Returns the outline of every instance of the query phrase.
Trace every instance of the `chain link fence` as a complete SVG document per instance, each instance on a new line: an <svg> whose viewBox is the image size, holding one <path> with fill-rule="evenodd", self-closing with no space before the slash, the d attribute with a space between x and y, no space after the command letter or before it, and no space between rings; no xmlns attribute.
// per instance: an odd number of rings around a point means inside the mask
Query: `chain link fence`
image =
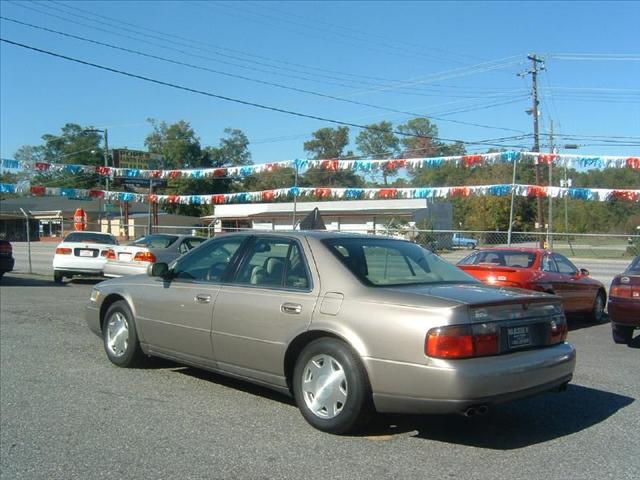
<svg viewBox="0 0 640 480"><path fill-rule="evenodd" d="M515 232L497 231L431 230L423 230L408 226L400 228L392 228L378 225L373 228L352 228L339 230L345 232L386 236L404 239L415 242L433 251L440 253L455 252L459 255L468 250L487 247L499 247L528 248L543 247L551 249L570 257L609 259L618 259L629 258L640 254L640 235L608 234L578 234L527 232ZM214 228L213 224L206 226L171 226L163 225L153 226L149 232L148 224L115 225L111 223L111 233L117 237L121 243L126 243L151 233L178 234L193 235L208 238L225 233L250 230L250 228ZM38 225L31 225L31 241L59 241L68 233L75 230L73 222L65 220L58 223L51 229L38 231ZM85 230L109 232L109 228L106 222L89 222ZM13 233L11 241L26 241L26 229L22 227ZM274 231L287 231L278 229Z"/></svg>

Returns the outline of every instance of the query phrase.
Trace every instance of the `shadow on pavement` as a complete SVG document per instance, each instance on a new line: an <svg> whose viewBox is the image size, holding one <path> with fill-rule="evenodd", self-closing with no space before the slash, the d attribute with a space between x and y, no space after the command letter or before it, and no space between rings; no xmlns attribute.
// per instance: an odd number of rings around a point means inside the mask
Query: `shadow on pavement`
<svg viewBox="0 0 640 480"><path fill-rule="evenodd" d="M610 321L607 314L602 321L596 322L592 320L585 316L568 316L567 319L568 327L569 331L573 331L599 326L599 325L608 324Z"/></svg>
<svg viewBox="0 0 640 480"><path fill-rule="evenodd" d="M604 421L621 409L633 403L635 399L614 393L577 385L570 385L564 393L546 393L531 398L493 406L488 415L469 418L457 415L414 415L376 414L366 429L353 436L366 437L373 440L411 432L413 437L442 442L498 450L511 450L549 441L579 432ZM296 406L292 397L250 383L190 367L177 367L175 372L235 389L270 400Z"/></svg>
<svg viewBox="0 0 640 480"><path fill-rule="evenodd" d="M633 398L577 385L569 385L567 391L560 394L549 393L526 399L495 406L486 416L467 418L455 415L440 416L380 415L374 420L369 428L359 435L375 437L415 431L414 437L436 441L496 450L511 450L549 441L579 432L604 421L618 411L634 402Z"/></svg>
<svg viewBox="0 0 640 480"><path fill-rule="evenodd" d="M5 274L0 281L0 286L5 287L43 287L64 286L55 284L52 278L40 277L42 278L27 276L17 276L9 274Z"/></svg>
<svg viewBox="0 0 640 480"><path fill-rule="evenodd" d="M293 399L286 395L273 390L250 383L248 381L238 380L233 378L207 371L189 367L179 367L173 371L192 377L211 382L241 391L247 393L265 398L271 400L277 401L291 405L295 405Z"/></svg>
<svg viewBox="0 0 640 480"><path fill-rule="evenodd" d="M64 287L69 283L76 284L93 285L105 280L102 278L77 278L70 281L66 280L63 284L56 284L53 280L53 278L33 276L26 276L9 274L5 274L0 281L0 286L5 287Z"/></svg>

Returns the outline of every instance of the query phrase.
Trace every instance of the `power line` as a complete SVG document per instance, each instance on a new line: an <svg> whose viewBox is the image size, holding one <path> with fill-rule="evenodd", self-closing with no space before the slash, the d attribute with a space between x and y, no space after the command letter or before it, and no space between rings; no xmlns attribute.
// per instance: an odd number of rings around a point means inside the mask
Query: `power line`
<svg viewBox="0 0 640 480"><path fill-rule="evenodd" d="M426 48L424 46L404 41L401 41L390 37L377 34L374 32L360 30L351 25L347 27L325 21L314 17L311 23L307 22L307 25L322 24L332 27L339 30L347 30L350 32L356 32L366 36L367 39L372 36L379 38L387 44L393 42L397 44L415 48L421 50ZM267 7L261 2L253 2L252 5L256 5L264 9L267 8L274 11L281 15L286 15L290 17L298 18L305 21L307 18L293 13L276 8L271 5ZM455 55L463 57L471 58L475 60L486 60L481 58L466 54L453 52L434 47L430 47L427 49L434 51L438 51L448 55Z"/></svg>
<svg viewBox="0 0 640 480"><path fill-rule="evenodd" d="M635 53L633 54L598 53L551 53L546 56L556 59L565 60L594 61L640 61L640 54Z"/></svg>
<svg viewBox="0 0 640 480"><path fill-rule="evenodd" d="M387 78L357 74L332 70L314 66L297 63L279 59L275 59L258 55L244 51L221 46L169 33L165 31L160 31L115 18L103 15L75 6L72 7L63 2L59 2L53 1L57 4L73 10L84 12L96 17L113 21L150 32L160 34L164 36L186 41L196 44L204 45L213 48L231 52L246 56L283 64L329 73L381 81L396 81Z"/></svg>
<svg viewBox="0 0 640 480"><path fill-rule="evenodd" d="M125 76L176 89L223 100L244 105L294 116L326 122L344 126L348 126L360 129L376 131L378 129L374 127L317 116L257 103L213 93L136 74L102 65L71 57L24 44L0 37L0 41L16 46L41 53L58 58ZM394 130L393 133L404 136L419 138L427 138L449 142L461 142L458 140L448 139L440 137L428 137ZM481 143L490 146L504 146L487 143Z"/></svg>
<svg viewBox="0 0 640 480"><path fill-rule="evenodd" d="M389 90L401 88L407 88L413 85L382 85L369 82L352 80L331 76L314 74L313 78L282 73L283 70L307 74L309 73L254 61L244 59L203 48L167 40L163 32L161 37L143 33L123 27L119 24L114 25L53 7L49 4L38 4L46 8L72 16L86 19L92 22L133 33L137 35L157 39L163 42L211 53L218 56L278 69L277 71L266 70L198 54L170 46L160 44L146 40L81 22L67 18L29 6L9 0L9 2L30 10L77 25L100 31L157 47L174 51L182 54L247 70L294 79L329 85L339 86L352 89L356 86L332 81L320 80L316 77L324 77L342 82L346 81L374 87L387 86ZM397 91L397 94L417 96L429 96L434 95L423 93L423 89L414 89L414 91ZM144 27L136 26L136 28L156 31ZM192 40L186 40L195 43L202 43ZM467 67L475 69L478 65ZM71 9L73 7L64 7ZM129 23L124 24L135 25Z"/></svg>
<svg viewBox="0 0 640 480"><path fill-rule="evenodd" d="M331 95L276 83L213 69L206 67L163 57L136 50L67 33L2 16L0 16L1 19L32 28L79 40L101 46L174 64L205 71L229 77L297 92L351 104L417 117L428 116L436 120L458 122L435 116L401 110L343 98ZM484 125L483 128L499 128ZM471 124L471 122L463 122L466 124ZM472 124L475 126L480 126L480 124ZM511 131L515 129L504 129Z"/></svg>

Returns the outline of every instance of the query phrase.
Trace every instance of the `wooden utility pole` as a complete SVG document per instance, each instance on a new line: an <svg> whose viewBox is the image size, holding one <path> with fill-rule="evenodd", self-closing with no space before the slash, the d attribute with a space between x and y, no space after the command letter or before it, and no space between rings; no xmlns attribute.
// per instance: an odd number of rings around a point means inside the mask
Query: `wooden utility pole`
<svg viewBox="0 0 640 480"><path fill-rule="evenodd" d="M551 160L548 165L549 171L549 183L548 206L548 218L547 241L550 249L553 249L553 200L551 193L552 182L552 178L553 160ZM555 153L554 138L554 127L553 120L550 120L549 146L551 155Z"/></svg>
<svg viewBox="0 0 640 480"><path fill-rule="evenodd" d="M539 117L539 104L538 95L537 76L539 71L544 69L543 60L537 57L536 54L530 54L527 58L532 61L532 69L518 75L523 76L531 74L532 78L532 93L533 105L531 111L531 115L533 116L534 138L533 152L540 152ZM542 202L542 198L537 196L537 220L539 232L544 228L544 219ZM536 158L535 171L536 185L541 186L541 172L538 158ZM540 234L540 246L544 248L544 237Z"/></svg>

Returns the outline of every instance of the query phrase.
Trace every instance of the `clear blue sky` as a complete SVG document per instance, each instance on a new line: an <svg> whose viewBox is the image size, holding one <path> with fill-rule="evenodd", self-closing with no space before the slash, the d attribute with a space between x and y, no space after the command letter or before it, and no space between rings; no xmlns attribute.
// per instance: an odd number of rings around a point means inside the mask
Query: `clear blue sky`
<svg viewBox="0 0 640 480"><path fill-rule="evenodd" d="M485 128L437 120L441 138L474 141L532 133L532 119L524 111L530 107L530 77L522 79L515 74L530 67L526 54L533 51L546 58L547 71L540 75L542 132L547 132L552 119L557 134L580 135L580 139L558 138L558 143L581 143L579 153L605 155L639 155L640 151L640 138L640 2L139 2L1 2L2 16L208 68L397 110L504 128ZM303 157L302 145L312 131L333 124L276 113L175 90L61 60L3 43L1 47L1 103L0 154L9 159L22 144L39 144L44 133L57 133L65 122L109 128L110 147L142 148L145 135L151 130L145 119L190 122L204 145L217 144L225 127L239 128L248 134L255 163ZM0 28L4 38L138 74L243 100L354 123L370 123L388 120L396 125L410 119L410 115L336 101L149 59L3 21ZM508 145L532 146L530 138L503 142ZM482 151L488 147L468 145L469 151ZM360 130L351 129L352 142Z"/></svg>

